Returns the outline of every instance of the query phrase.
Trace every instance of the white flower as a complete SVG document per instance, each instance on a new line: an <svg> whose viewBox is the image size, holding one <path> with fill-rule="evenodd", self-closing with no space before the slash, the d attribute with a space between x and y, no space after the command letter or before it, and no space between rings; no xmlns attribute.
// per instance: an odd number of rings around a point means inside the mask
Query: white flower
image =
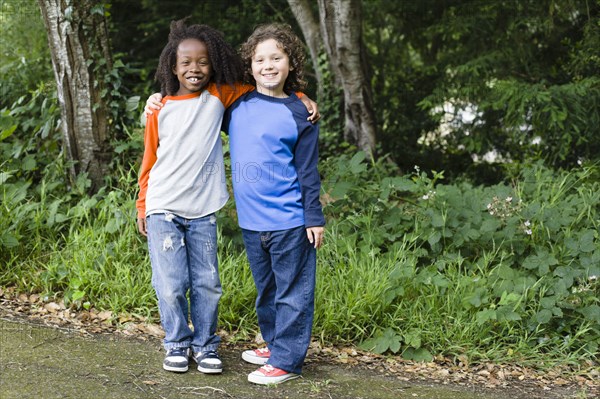
<svg viewBox="0 0 600 399"><path fill-rule="evenodd" d="M495 212L491 211L488 213L493 216L495 214L493 213Z"/></svg>
<svg viewBox="0 0 600 399"><path fill-rule="evenodd" d="M429 199L429 195L427 194L425 195L423 195L422 199L424 200L428 200Z"/></svg>
<svg viewBox="0 0 600 399"><path fill-rule="evenodd" d="M492 208L492 204L490 203L487 204L487 209L491 209Z"/></svg>
<svg viewBox="0 0 600 399"><path fill-rule="evenodd" d="M531 235L532 234L532 230L528 229L526 231L525 229L525 233L528 235Z"/></svg>
<svg viewBox="0 0 600 399"><path fill-rule="evenodd" d="M598 276L594 275L590 276L589 275L589 280L592 281L594 281L598 279Z"/></svg>
<svg viewBox="0 0 600 399"><path fill-rule="evenodd" d="M524 222L524 226L529 227L531 224L529 220L527 220Z"/></svg>
<svg viewBox="0 0 600 399"><path fill-rule="evenodd" d="M513 198L511 197L507 197L506 200L506 202L511 202Z"/></svg>

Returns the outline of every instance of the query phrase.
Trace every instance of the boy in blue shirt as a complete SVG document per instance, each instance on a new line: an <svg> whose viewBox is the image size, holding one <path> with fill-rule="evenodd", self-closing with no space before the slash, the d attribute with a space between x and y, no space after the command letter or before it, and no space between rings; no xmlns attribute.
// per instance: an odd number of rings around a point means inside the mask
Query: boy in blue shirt
<svg viewBox="0 0 600 399"><path fill-rule="evenodd" d="M222 129L229 133L233 185L239 222L257 291L256 308L260 330L267 344L266 348L245 351L242 356L245 361L263 366L247 376L250 382L261 384L281 383L299 376L310 343L313 320L316 265L316 249L322 245L325 221L319 200L320 180L317 168L318 158L318 126L307 121L308 112L294 92L304 89L303 72L304 56L302 43L287 25L271 24L258 27L241 48L247 81L256 85L256 90L241 97L227 110Z"/></svg>

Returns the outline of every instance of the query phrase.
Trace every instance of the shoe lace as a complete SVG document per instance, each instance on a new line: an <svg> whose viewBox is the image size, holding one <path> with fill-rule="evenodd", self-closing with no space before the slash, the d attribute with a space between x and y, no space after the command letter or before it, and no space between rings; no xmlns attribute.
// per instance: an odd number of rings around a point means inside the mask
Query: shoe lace
<svg viewBox="0 0 600 399"><path fill-rule="evenodd" d="M258 352L264 354L269 353L270 351L268 347L263 347L265 348L261 348L257 349Z"/></svg>
<svg viewBox="0 0 600 399"><path fill-rule="evenodd" d="M168 351L168 355L171 356L184 356L186 355L186 351L184 349L180 348L173 348Z"/></svg>
<svg viewBox="0 0 600 399"><path fill-rule="evenodd" d="M271 365L269 364L267 364L261 367L268 373L273 372L275 368Z"/></svg>

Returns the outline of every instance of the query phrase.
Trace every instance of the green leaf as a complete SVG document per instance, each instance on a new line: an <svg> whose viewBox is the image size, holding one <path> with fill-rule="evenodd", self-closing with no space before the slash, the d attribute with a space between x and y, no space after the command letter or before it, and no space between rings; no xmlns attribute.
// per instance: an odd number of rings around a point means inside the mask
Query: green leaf
<svg viewBox="0 0 600 399"><path fill-rule="evenodd" d="M581 309L578 309L578 312L582 314L587 320L600 324L600 306L594 304Z"/></svg>
<svg viewBox="0 0 600 399"><path fill-rule="evenodd" d="M449 280L447 278L440 274L437 274L433 276L432 281L435 286L443 288L447 288L450 284Z"/></svg>
<svg viewBox="0 0 600 399"><path fill-rule="evenodd" d="M34 157L30 156L28 156L24 158L22 163L22 167L24 171L31 171L36 169L37 163Z"/></svg>
<svg viewBox="0 0 600 399"><path fill-rule="evenodd" d="M12 177L12 173L8 172L0 172L0 185L4 184L9 179Z"/></svg>
<svg viewBox="0 0 600 399"><path fill-rule="evenodd" d="M593 252L597 247L594 242L594 232L591 230L586 230L581 236L579 242L579 247L581 252L588 253Z"/></svg>
<svg viewBox="0 0 600 399"><path fill-rule="evenodd" d="M466 297L463 301L463 304L466 300L466 303L472 305L472 306L477 308L488 301L486 289L484 288L477 288L474 292Z"/></svg>
<svg viewBox="0 0 600 399"><path fill-rule="evenodd" d="M495 320L497 319L497 315L495 310L491 309L486 309L481 311L477 312L476 316L476 320L478 325L482 325L488 321L491 320Z"/></svg>
<svg viewBox="0 0 600 399"><path fill-rule="evenodd" d="M511 306L500 306L497 310L497 317L498 321L517 321L521 320L521 316L519 314L512 310L514 308Z"/></svg>
<svg viewBox="0 0 600 399"><path fill-rule="evenodd" d="M71 300L75 302L81 299L85 296L85 292L84 291L76 290L78 291L74 291L71 297Z"/></svg>
<svg viewBox="0 0 600 399"><path fill-rule="evenodd" d="M551 320L552 316L552 312L550 310L546 309L542 309L542 310L536 313L534 317L535 321L539 324L543 324L547 323Z"/></svg>
<svg viewBox="0 0 600 399"><path fill-rule="evenodd" d="M443 218L442 215L438 214L433 214L431 218L431 225L434 227L443 227L445 223Z"/></svg>
<svg viewBox="0 0 600 399"><path fill-rule="evenodd" d="M19 126L16 124L13 125L5 129L2 129L0 132L0 141L1 141L11 136L17 128Z"/></svg>
<svg viewBox="0 0 600 399"><path fill-rule="evenodd" d="M90 9L90 14L98 14L103 16L104 14L104 4L98 4L96 5Z"/></svg>
<svg viewBox="0 0 600 399"><path fill-rule="evenodd" d="M411 347L409 347L401 354L404 359L417 361L430 362L433 360L433 356L428 350L424 348L420 348L416 349Z"/></svg>
<svg viewBox="0 0 600 399"><path fill-rule="evenodd" d="M510 305L518 302L521 296L519 294L513 293L509 293L505 292L503 292L501 298L499 302L499 305Z"/></svg>
<svg viewBox="0 0 600 399"><path fill-rule="evenodd" d="M404 342L409 346L416 349L421 347L421 334L420 330L416 329L412 329L412 330L404 334Z"/></svg>
<svg viewBox="0 0 600 399"><path fill-rule="evenodd" d="M556 296L551 296L549 297L545 297L540 300L540 305L545 309L549 309L553 308L556 303Z"/></svg>
<svg viewBox="0 0 600 399"><path fill-rule="evenodd" d="M7 248L11 248L15 247L19 245L19 240L13 235L7 232L4 232L0 237L0 246Z"/></svg>
<svg viewBox="0 0 600 399"><path fill-rule="evenodd" d="M366 170L367 167L363 162L366 157L366 156L365 152L361 151L359 151L354 155L350 161L350 171L355 174L357 174L365 170Z"/></svg>
<svg viewBox="0 0 600 399"><path fill-rule="evenodd" d="M128 112L132 112L136 111L140 100L140 96L132 96L134 97L129 97L126 102L126 111Z"/></svg>
<svg viewBox="0 0 600 399"><path fill-rule="evenodd" d="M506 265L501 265L498 269L498 276L503 279L508 280L513 280L517 275L516 271L511 268L510 266Z"/></svg>
<svg viewBox="0 0 600 399"><path fill-rule="evenodd" d="M331 190L330 194L332 198L338 199L343 198L347 193L353 186L353 184L349 182L342 181L335 184L334 188Z"/></svg>
<svg viewBox="0 0 600 399"><path fill-rule="evenodd" d="M527 257L523 262L522 266L527 269L538 269L540 275L546 275L549 271L549 267L558 264L558 260L551 254L549 254L546 250L542 250L534 255Z"/></svg>
<svg viewBox="0 0 600 399"><path fill-rule="evenodd" d="M441 233L438 231L434 231L430 237L428 239L429 244L432 245L433 245L439 242L441 238Z"/></svg>
<svg viewBox="0 0 600 399"><path fill-rule="evenodd" d="M405 292L405 288L401 286L387 291L384 296L386 304L391 304L395 299L403 296Z"/></svg>
<svg viewBox="0 0 600 399"><path fill-rule="evenodd" d="M493 232L497 230L500 227L501 223L496 219L486 219L482 224L480 231L483 232Z"/></svg>
<svg viewBox="0 0 600 399"><path fill-rule="evenodd" d="M382 334L376 337L368 339L361 344L360 347L366 350L372 351L376 353L381 354L389 350L396 353L400 350L401 344L400 336L391 328L387 328Z"/></svg>
<svg viewBox="0 0 600 399"><path fill-rule="evenodd" d="M395 177L392 181L393 186L399 190L400 191L412 192L416 191L418 187L416 183L413 181L405 177Z"/></svg>
<svg viewBox="0 0 600 399"><path fill-rule="evenodd" d="M554 270L553 275L561 278L561 282L566 286L564 287L569 287L573 285L574 280L579 274L574 267L566 266L559 266Z"/></svg>

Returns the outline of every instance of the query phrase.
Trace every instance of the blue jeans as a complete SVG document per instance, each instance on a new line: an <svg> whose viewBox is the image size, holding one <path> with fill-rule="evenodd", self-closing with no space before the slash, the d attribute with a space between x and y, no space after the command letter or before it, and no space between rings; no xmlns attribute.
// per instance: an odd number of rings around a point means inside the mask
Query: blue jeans
<svg viewBox="0 0 600 399"><path fill-rule="evenodd" d="M195 219L188 219L169 214L152 214L147 217L148 244L152 268L152 283L157 295L162 326L165 332L164 349L191 347L196 352L217 349L220 339L216 333L218 310L218 305L222 292L218 271L217 250L217 227L215 214ZM188 324L188 310L194 328L192 332ZM186 295L189 290L189 307Z"/></svg>
<svg viewBox="0 0 600 399"><path fill-rule="evenodd" d="M273 366L289 372L300 374L310 341L314 314L314 301L316 266L316 251L308 240L305 226L285 230L265 232L242 230L246 250L257 291L256 308L260 330L272 354L268 363Z"/></svg>

